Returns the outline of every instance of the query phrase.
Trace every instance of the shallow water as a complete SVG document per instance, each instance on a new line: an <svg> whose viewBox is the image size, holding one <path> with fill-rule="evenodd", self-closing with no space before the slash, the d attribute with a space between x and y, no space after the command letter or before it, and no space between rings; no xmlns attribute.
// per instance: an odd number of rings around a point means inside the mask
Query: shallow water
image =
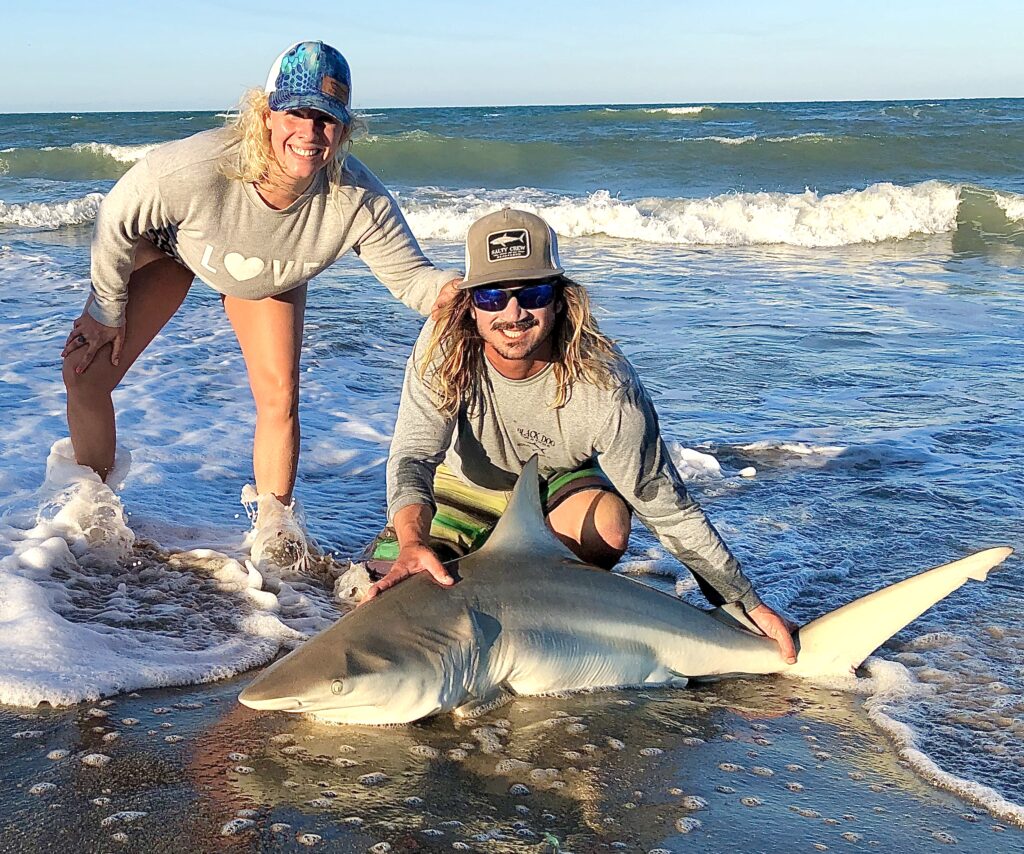
<svg viewBox="0 0 1024 854"><path fill-rule="evenodd" d="M11 744L4 775L10 782L0 838L5 851L50 850L69 832L88 850L228 850L437 851L721 851L724 839L734 849L776 852L860 844L888 848L898 825L901 850L1024 851L1024 832L921 782L894 757L891 747L848 697L780 680L759 680L686 691L610 692L564 698L521 699L480 720L458 725L449 718L393 729L330 726L248 711L232 702L240 682L125 696L74 712L48 711L0 722L0 737Z"/></svg>

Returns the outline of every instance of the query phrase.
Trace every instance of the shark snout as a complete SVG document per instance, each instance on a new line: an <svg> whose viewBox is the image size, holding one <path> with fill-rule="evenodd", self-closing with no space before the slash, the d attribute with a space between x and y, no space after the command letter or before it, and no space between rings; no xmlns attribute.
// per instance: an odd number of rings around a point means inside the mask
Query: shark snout
<svg viewBox="0 0 1024 854"><path fill-rule="evenodd" d="M294 712L301 711L303 706L302 700L297 697L283 696L267 696L265 692L258 690L259 686L251 685L239 694L239 701L248 707L257 710Z"/></svg>

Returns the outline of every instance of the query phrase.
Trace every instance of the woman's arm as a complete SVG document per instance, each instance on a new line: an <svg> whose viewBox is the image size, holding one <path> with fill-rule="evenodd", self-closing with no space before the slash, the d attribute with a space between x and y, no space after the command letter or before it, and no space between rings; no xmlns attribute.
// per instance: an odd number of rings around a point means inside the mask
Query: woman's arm
<svg viewBox="0 0 1024 854"><path fill-rule="evenodd" d="M397 203L382 186L370 192L362 210L369 214L371 222L354 246L354 250L376 276L395 297L424 316L429 314L446 284L462 280L461 272L438 269L426 258L411 231Z"/></svg>
<svg viewBox="0 0 1024 854"><path fill-rule="evenodd" d="M101 204L94 231L91 249L91 274L93 298L87 310L91 318L108 327L123 326L129 278L133 268L136 245L147 230L168 226L168 222L159 191L158 183L149 168L148 162L144 159L134 165L115 185Z"/></svg>

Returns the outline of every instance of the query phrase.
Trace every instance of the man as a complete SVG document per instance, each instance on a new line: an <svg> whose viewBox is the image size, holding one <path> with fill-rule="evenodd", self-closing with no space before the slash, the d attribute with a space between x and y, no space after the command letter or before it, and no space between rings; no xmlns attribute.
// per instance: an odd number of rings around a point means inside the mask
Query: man
<svg viewBox="0 0 1024 854"><path fill-rule="evenodd" d="M610 569L627 549L632 511L691 572L714 605L737 601L755 625L778 642L784 659L795 663L794 646L786 622L762 602L719 535L687 493L661 439L656 410L631 365L594 322L585 289L565 276L559 261L555 233L539 216L506 208L474 222L467 235L467 272L455 298L425 325L407 365L398 419L388 462L388 515L391 523L372 548L372 559L395 559L386 575L368 590L369 599L418 571L426 571L441 585L453 584L436 551L456 556L481 545L507 503L508 494L530 456L539 455L548 525L559 538L586 563Z"/></svg>

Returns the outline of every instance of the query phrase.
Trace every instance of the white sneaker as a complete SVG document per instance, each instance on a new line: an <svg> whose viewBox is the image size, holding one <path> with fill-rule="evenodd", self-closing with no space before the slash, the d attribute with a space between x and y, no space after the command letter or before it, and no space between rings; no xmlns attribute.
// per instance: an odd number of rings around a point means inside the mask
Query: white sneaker
<svg viewBox="0 0 1024 854"><path fill-rule="evenodd" d="M123 505L114 491L126 477L131 461L131 454L125 449L118 446L116 463L105 484L93 470L76 462L70 438L64 438L54 443L47 458L45 479L37 494L40 502L35 523L57 526L75 554L81 556L88 553L91 560L112 565L122 565L130 557L135 539L135 533L128 527Z"/></svg>
<svg viewBox="0 0 1024 854"><path fill-rule="evenodd" d="M258 495L254 486L248 484L242 490L241 499L253 526L247 538L251 561L261 571L265 571L268 564L280 571L302 572L308 569L315 559L319 551L315 542L309 536L303 523L301 507L294 498L289 505L285 505L273 494Z"/></svg>

